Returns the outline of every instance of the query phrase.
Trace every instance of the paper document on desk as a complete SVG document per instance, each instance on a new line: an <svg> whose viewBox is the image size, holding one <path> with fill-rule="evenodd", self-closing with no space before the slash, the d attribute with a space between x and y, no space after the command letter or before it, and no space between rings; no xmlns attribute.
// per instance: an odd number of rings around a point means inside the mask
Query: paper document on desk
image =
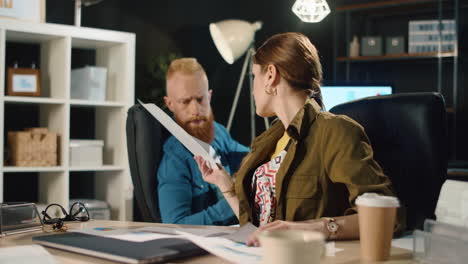
<svg viewBox="0 0 468 264"><path fill-rule="evenodd" d="M177 231L177 233L212 254L234 263L245 264L256 264L261 263L263 251L261 247L250 247L243 243L236 242L224 237L207 237L199 236L181 231ZM325 255L332 258L336 253L345 250L340 248L336 248L334 241L326 243L326 250Z"/></svg>
<svg viewBox="0 0 468 264"><path fill-rule="evenodd" d="M221 227L213 227L203 226L199 228L193 227L195 228L176 228L172 227L152 226L149 226L140 228L134 230L145 232L149 232L163 234L174 235L178 235L176 231L181 231L195 235L202 236L206 236L204 237L211 236L209 237L219 236L223 237L239 232L235 229L228 229Z"/></svg>
<svg viewBox="0 0 468 264"><path fill-rule="evenodd" d="M71 232L81 233L96 236L106 237L123 240L134 242L144 242L152 240L168 238L182 238L182 236L176 232L181 231L199 236L224 237L239 232L238 230L215 227L189 228L180 228L157 226L146 226L148 227L134 228L136 229L121 228L99 227L76 230L71 230Z"/></svg>
<svg viewBox="0 0 468 264"><path fill-rule="evenodd" d="M457 181L451 180L446 180L441 189L436 208L435 213L437 221L454 225L468 227L468 182Z"/></svg>
<svg viewBox="0 0 468 264"><path fill-rule="evenodd" d="M252 224L253 223L248 222L245 224L236 231L228 235L222 236L235 242L244 243L245 243L247 239L252 233L256 231L257 227Z"/></svg>
<svg viewBox="0 0 468 264"><path fill-rule="evenodd" d="M254 264L260 263L262 258L261 247L249 247L242 243L235 242L226 238L218 237L205 237L199 236L184 232L178 231L178 233L198 246L202 248L212 254L225 259L233 263Z"/></svg>
<svg viewBox="0 0 468 264"><path fill-rule="evenodd" d="M155 118L174 136L195 156L200 156L210 163L211 168L216 168L216 163L221 163L215 159L215 151L210 145L195 138L189 134L181 127L169 116L160 108L154 104L145 104L139 100L137 101Z"/></svg>
<svg viewBox="0 0 468 264"><path fill-rule="evenodd" d="M159 232L159 233L152 232L139 229L115 228L103 227L96 227L94 228L83 229L77 230L72 230L69 232L81 233L95 236L106 237L134 242L144 242L159 239L179 237L181 236L174 233L171 234Z"/></svg>
<svg viewBox="0 0 468 264"><path fill-rule="evenodd" d="M5 264L30 263L41 264L58 264L59 262L46 250L42 246L38 245L28 245L26 246L14 246L10 247L0 248L0 263Z"/></svg>
<svg viewBox="0 0 468 264"><path fill-rule="evenodd" d="M411 235L407 235L399 238L396 238L392 239L391 243L392 247L396 247L405 249L411 251L413 251L413 246L414 238L412 234Z"/></svg>

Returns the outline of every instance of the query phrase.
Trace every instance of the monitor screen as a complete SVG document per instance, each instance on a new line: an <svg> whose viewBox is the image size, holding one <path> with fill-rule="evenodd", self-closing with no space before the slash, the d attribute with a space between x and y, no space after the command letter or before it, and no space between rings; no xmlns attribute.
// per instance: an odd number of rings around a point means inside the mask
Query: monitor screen
<svg viewBox="0 0 468 264"><path fill-rule="evenodd" d="M392 86L386 85L374 85L376 86L368 85L365 86L361 85L338 85L328 86L326 85L321 87L322 96L324 105L326 110L329 110L335 106L335 105L358 99L371 96L387 95L392 94Z"/></svg>

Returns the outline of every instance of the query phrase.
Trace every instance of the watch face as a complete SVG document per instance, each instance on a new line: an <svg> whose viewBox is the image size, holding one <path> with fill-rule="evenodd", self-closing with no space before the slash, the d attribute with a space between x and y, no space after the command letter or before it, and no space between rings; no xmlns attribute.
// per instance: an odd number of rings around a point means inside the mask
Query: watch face
<svg viewBox="0 0 468 264"><path fill-rule="evenodd" d="M339 227L337 223L335 222L331 222L331 220L328 224L328 228L330 232L334 233L337 232Z"/></svg>

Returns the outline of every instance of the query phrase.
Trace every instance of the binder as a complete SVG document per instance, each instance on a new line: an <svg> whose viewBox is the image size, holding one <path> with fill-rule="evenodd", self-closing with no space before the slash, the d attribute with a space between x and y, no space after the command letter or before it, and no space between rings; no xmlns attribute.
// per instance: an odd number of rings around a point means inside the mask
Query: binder
<svg viewBox="0 0 468 264"><path fill-rule="evenodd" d="M187 240L178 238L165 238L141 242L134 242L112 238L72 232L63 234L37 236L32 238L33 242L44 246L92 256L105 259L126 263L158 263L170 261L186 257L202 255L209 253Z"/></svg>

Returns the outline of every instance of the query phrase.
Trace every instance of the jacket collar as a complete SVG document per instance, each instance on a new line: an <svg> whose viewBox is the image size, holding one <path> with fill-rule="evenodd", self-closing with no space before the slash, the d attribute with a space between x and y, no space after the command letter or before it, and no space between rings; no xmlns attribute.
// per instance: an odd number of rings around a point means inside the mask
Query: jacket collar
<svg viewBox="0 0 468 264"><path fill-rule="evenodd" d="M305 136L310 125L316 118L319 113L320 113L321 109L320 105L312 98L308 98L303 107L296 114L287 128L287 132L290 137L295 140L298 141ZM277 119L273 121L271 128L266 131L257 137L252 143L252 151L255 151L255 146L261 146L267 142L270 142L275 139L279 139L283 135L284 131L284 127L280 120Z"/></svg>
<svg viewBox="0 0 468 264"><path fill-rule="evenodd" d="M306 135L311 123L315 120L318 114L320 113L321 109L320 105L313 98L309 98L304 105L304 107L300 110L298 112L292 120L287 129L287 132L290 137L298 141Z"/></svg>

